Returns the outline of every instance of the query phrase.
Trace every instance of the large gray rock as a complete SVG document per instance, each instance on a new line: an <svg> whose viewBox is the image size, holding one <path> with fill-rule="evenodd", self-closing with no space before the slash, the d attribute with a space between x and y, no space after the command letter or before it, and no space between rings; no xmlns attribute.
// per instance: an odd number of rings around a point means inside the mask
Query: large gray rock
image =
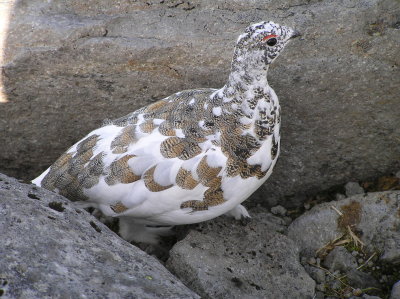
<svg viewBox="0 0 400 299"><path fill-rule="evenodd" d="M307 274L299 261L299 254L297 246L283 234L276 232L285 230L282 220L265 212L255 213L253 210L251 222L244 226L240 222L230 218L222 217L200 224L196 230L192 230L184 239L176 244L170 253L170 258L167 263L167 267L174 273L187 285L204 298L313 298L315 283Z"/></svg>
<svg viewBox="0 0 400 299"><path fill-rule="evenodd" d="M364 189L360 186L358 182L348 182L344 187L345 189L345 193L347 197L349 197L358 194L362 194L364 193Z"/></svg>
<svg viewBox="0 0 400 299"><path fill-rule="evenodd" d="M273 176L257 194L258 199L275 206L280 197L282 205L298 205L302 198L293 194L317 191L352 180L360 180L400 168L399 156L400 120L398 96L400 91L399 18L400 12L397 0L363 0L319 1L315 0L211 1L156 0L48 1L33 0L25 1L9 0L0 4L4 7L13 5L8 28L0 31L6 39L0 73L3 93L9 103L0 103L0 130L2 134L0 145L0 171L22 178L33 178L53 162L67 148L91 130L101 125L103 119L118 117L179 90L202 87L219 87L223 85L229 71L233 45L237 37L249 23L269 19L295 27L303 32L303 38L293 42L270 70L269 81L280 97L283 111L282 154Z"/></svg>
<svg viewBox="0 0 400 299"><path fill-rule="evenodd" d="M7 298L199 298L167 270L155 259L120 238L95 218L83 210L73 207L72 203L61 196L35 186L18 183L16 180L0 174L0 298Z"/></svg>
<svg viewBox="0 0 400 299"><path fill-rule="evenodd" d="M359 235L361 240L366 246L365 250L380 252L380 260L387 263L397 264L400 263L400 232L398 229L400 222L399 212L400 206L400 191L389 191L383 192L369 193L365 195L356 195L342 200L325 203L316 206L292 222L288 229L288 235L300 248L303 255L308 256L314 256L315 252L331 241L342 235L346 230L347 225L350 225L353 231ZM344 216L340 216L332 207L342 212Z"/></svg>
<svg viewBox="0 0 400 299"><path fill-rule="evenodd" d="M400 274L400 219L399 215L400 207L400 191L389 191L356 195L345 199L319 204L293 221L288 228L288 236L299 246L302 259L310 262L305 268L316 279L315 269L321 269L318 260L322 259L322 266L329 270L329 276L325 270L325 282L323 282L326 290L335 289L343 291L345 286L338 279L333 279L332 272L337 277L346 278L345 283L355 289L360 289L360 294L366 292L363 296L378 294L384 298L389 297L392 285L397 281ZM359 243L339 243L350 238L347 226L362 240L363 246ZM319 257L316 261L315 256Z"/></svg>

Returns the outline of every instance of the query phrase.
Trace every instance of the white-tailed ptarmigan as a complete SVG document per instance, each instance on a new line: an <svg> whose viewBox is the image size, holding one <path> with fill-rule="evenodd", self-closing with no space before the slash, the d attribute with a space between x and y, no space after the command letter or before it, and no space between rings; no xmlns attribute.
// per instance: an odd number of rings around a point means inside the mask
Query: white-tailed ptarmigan
<svg viewBox="0 0 400 299"><path fill-rule="evenodd" d="M280 53L291 38L298 36L298 32L272 22L262 22L249 26L237 40L228 81L221 89L201 89L181 91L111 122L90 133L74 145L32 183L63 195L73 201L78 201L85 206L90 206L100 209L106 216L120 217L120 235L130 241L154 243L163 230L154 227L195 223L211 219L223 214L228 214L236 218L249 217L248 213L241 203L263 184L270 175L280 153L280 108L277 96L266 80L268 67Z"/></svg>

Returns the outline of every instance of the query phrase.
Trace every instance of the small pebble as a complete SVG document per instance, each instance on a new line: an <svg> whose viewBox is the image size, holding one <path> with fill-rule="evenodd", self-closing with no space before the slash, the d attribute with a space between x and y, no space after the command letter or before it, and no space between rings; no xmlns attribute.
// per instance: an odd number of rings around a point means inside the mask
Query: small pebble
<svg viewBox="0 0 400 299"><path fill-rule="evenodd" d="M351 256L357 257L358 256L358 252L357 251L353 251L351 254L353 255Z"/></svg>
<svg viewBox="0 0 400 299"><path fill-rule="evenodd" d="M323 292L325 291L325 287L324 284L317 284L316 286L316 290Z"/></svg>
<svg viewBox="0 0 400 299"><path fill-rule="evenodd" d="M278 205L276 206L271 208L271 213L275 215L284 216L286 215L287 211L283 206Z"/></svg>
<svg viewBox="0 0 400 299"><path fill-rule="evenodd" d="M347 197L349 197L358 194L362 194L364 193L364 189L360 186L358 182L348 182L345 186L345 192Z"/></svg>
<svg viewBox="0 0 400 299"><path fill-rule="evenodd" d="M309 210L311 207L310 203L304 203L304 208L307 210Z"/></svg>
<svg viewBox="0 0 400 299"><path fill-rule="evenodd" d="M315 267L309 266L312 267L311 271L307 271L311 277L311 278L315 280L317 284L320 283L324 284L326 282L326 278L325 271L321 269Z"/></svg>
<svg viewBox="0 0 400 299"><path fill-rule="evenodd" d="M343 194L339 193L338 193L336 194L335 195L335 200L341 200L347 197Z"/></svg>
<svg viewBox="0 0 400 299"><path fill-rule="evenodd" d="M359 264L363 264L364 262L365 261L361 258L359 258L358 261Z"/></svg>
<svg viewBox="0 0 400 299"><path fill-rule="evenodd" d="M353 290L353 295L358 296L360 296L362 294L362 290L358 288L357 288Z"/></svg>
<svg viewBox="0 0 400 299"><path fill-rule="evenodd" d="M311 264L315 265L316 263L316 259L313 257L312 257L308 260L309 264Z"/></svg>

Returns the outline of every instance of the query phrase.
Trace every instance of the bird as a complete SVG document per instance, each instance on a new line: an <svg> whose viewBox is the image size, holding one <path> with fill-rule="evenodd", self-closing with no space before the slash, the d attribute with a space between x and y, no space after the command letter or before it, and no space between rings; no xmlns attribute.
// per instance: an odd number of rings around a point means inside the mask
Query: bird
<svg viewBox="0 0 400 299"><path fill-rule="evenodd" d="M32 183L60 194L83 207L92 207L101 211L104 215L119 218L120 236L131 242L155 244L170 227L207 221L223 214L239 219L251 217L242 203L269 178L277 161L280 151L281 108L276 94L267 81L268 67L278 56L289 41L301 34L297 30L271 22L264 21L248 26L238 38L234 50L230 73L225 85L221 89L205 88L180 91L120 118L109 121L88 134L71 147Z"/></svg>

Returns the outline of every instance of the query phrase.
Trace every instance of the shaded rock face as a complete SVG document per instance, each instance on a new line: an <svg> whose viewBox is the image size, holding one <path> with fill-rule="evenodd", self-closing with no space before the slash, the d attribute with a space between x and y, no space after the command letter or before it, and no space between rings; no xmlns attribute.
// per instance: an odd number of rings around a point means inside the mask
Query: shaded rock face
<svg viewBox="0 0 400 299"><path fill-rule="evenodd" d="M32 179L52 163L71 145L93 129L101 125L104 119L122 116L144 105L183 89L203 87L221 87L227 78L233 46L238 36L248 24L262 20L271 20L297 28L303 33L302 39L293 42L270 69L269 82L280 98L283 112L282 153L273 176L256 195L256 199L275 205L278 198L285 197L280 203L285 206L300 204L290 198L292 194L318 191L343 182L375 176L377 172L388 172L399 167L400 115L398 111L398 97L400 85L398 42L400 38L399 21L400 12L396 0L288 1L163 1L48 1L5 1L2 7L14 5L7 30L3 28L1 33L6 39L4 45L5 54L1 62L2 100L7 99L8 103L0 102L0 130L2 134L0 145L0 171L23 179Z"/></svg>
<svg viewBox="0 0 400 299"><path fill-rule="evenodd" d="M176 244L170 253L170 258L167 263L167 267L181 279L188 286L204 298L313 298L315 283L308 275L300 264L298 256L298 247L283 234L276 232L285 230L282 220L266 212L253 212L251 221L244 226L238 221L225 217L220 217L214 220L200 224L196 230L192 230L184 239Z"/></svg>
<svg viewBox="0 0 400 299"><path fill-rule="evenodd" d="M120 238L95 218L83 210L73 207L72 203L60 196L41 188L21 183L4 175L0 175L0 233L1 237L0 248L0 294L7 298L199 298L170 273L155 259Z"/></svg>

